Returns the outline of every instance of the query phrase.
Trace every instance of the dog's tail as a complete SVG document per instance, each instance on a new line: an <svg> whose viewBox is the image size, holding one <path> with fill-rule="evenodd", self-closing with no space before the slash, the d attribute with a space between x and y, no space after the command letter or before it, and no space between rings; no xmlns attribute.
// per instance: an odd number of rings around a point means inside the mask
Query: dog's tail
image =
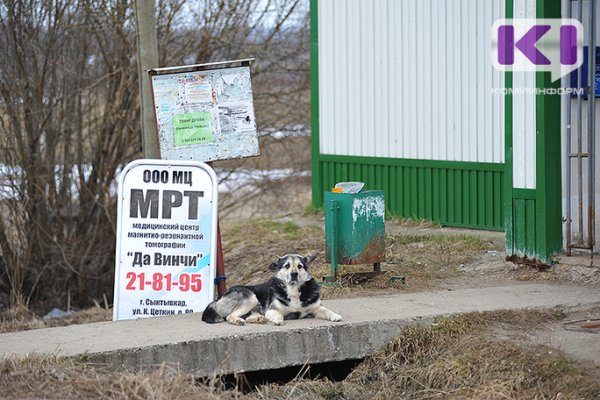
<svg viewBox="0 0 600 400"><path fill-rule="evenodd" d="M212 302L212 303L208 305L206 309L203 311L202 318L203 321L212 324L222 322L226 320L223 317L218 314L214 307L214 306L217 302Z"/></svg>

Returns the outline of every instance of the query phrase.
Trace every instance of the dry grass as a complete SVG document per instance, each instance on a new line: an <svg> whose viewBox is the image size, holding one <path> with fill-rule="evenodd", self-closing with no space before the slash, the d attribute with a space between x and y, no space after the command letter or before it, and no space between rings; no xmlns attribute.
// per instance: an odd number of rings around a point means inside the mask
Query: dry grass
<svg viewBox="0 0 600 400"><path fill-rule="evenodd" d="M308 254L317 254L322 256L324 244L323 232L318 228L313 226L301 227L291 222L279 222L266 219L253 219L240 224L232 224L223 227L223 242L225 266L229 285L255 283L268 279L271 275L268 271L268 267L278 257L289 253Z"/></svg>
<svg viewBox="0 0 600 400"><path fill-rule="evenodd" d="M75 312L68 316L60 318L48 318L50 319L41 318L24 306L11 308L1 313L0 314L0 333L19 331L77 324L91 323L111 320L112 316L112 310L98 306Z"/></svg>
<svg viewBox="0 0 600 400"><path fill-rule="evenodd" d="M388 216L386 214L386 221L392 222L398 226L402 227L419 228L428 228L441 227L441 225L425 219L417 219L405 218L394 215Z"/></svg>
<svg viewBox="0 0 600 400"><path fill-rule="evenodd" d="M545 322L561 319L562 313L555 311L500 311L487 313L471 313L448 319L442 319L432 326L410 327L378 353L370 357L357 367L344 382L310 381L299 379L285 386L272 385L261 390L262 398L361 399L389 399L393 398L414 399L547 399L551 398L580 399L591 399L600 397L600 381L597 372L570 360L555 349L493 337L493 328L499 325L510 325L515 333L539 326Z"/></svg>
<svg viewBox="0 0 600 400"><path fill-rule="evenodd" d="M420 290L433 287L447 279L461 273L459 266L472 260L480 253L494 248L490 242L465 235L418 235L403 234L386 237L386 262L381 266L385 273L366 280L341 279L341 285L334 287L323 287L322 292L324 298L331 298L343 296L357 296L375 292L382 293ZM223 242L226 269L229 285L261 282L271 276L267 271L268 266L279 256L289 253L314 254L318 257L311 267L313 275L318 279L331 275L331 266L325 263L324 255L325 241L323 229L319 226L309 225L301 227L293 222L282 222L265 219L255 219L239 224L229 224L223 228ZM353 274L372 270L372 265L346 266L340 266L340 275ZM390 281L390 276L405 276L406 285Z"/></svg>
<svg viewBox="0 0 600 400"><path fill-rule="evenodd" d="M462 235L446 235L430 236L408 235L389 236L387 246L387 264L400 271L402 275L406 276L407 287L417 289L427 288L438 284L442 281L460 274L459 267L472 261L481 253L494 248L492 243L478 238Z"/></svg>
<svg viewBox="0 0 600 400"><path fill-rule="evenodd" d="M340 266L340 275L348 275L341 279L341 287L323 288L323 298L330 298L344 296L358 296L370 293L389 293L399 291L414 291L434 288L449 279L461 274L460 266L471 261L483 251L492 249L493 245L489 242L477 238L461 235L441 235L435 236L402 234L393 236L386 236L386 263L382 264L382 269L385 273L356 283L351 274L364 272L372 270L372 265L350 266ZM313 266L313 274L318 277L331 274L329 264L320 263ZM405 276L405 285L389 279L394 276Z"/></svg>
<svg viewBox="0 0 600 400"><path fill-rule="evenodd" d="M163 366L155 371L144 373L122 372L112 372L100 367L82 363L73 360L54 357L29 356L28 358L0 360L0 397L5 398L86 399L188 399L192 398L205 399L230 399L239 398L239 393L235 391L224 391L213 385L199 385L191 375L183 373L175 368Z"/></svg>

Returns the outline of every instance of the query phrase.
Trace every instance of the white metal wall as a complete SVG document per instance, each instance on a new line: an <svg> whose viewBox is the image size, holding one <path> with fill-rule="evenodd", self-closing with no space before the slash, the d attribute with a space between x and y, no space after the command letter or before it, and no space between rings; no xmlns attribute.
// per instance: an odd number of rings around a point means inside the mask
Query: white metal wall
<svg viewBox="0 0 600 400"><path fill-rule="evenodd" d="M492 88L504 88L503 74L492 68L490 39L492 22L504 15L504 0L319 0L318 7L320 137L320 150L323 154L504 163L504 96L500 93L493 93Z"/></svg>
<svg viewBox="0 0 600 400"><path fill-rule="evenodd" d="M513 188L536 189L536 105L536 72L520 72L514 71L513 76L513 88L524 89L518 92L513 92ZM536 18L535 0L514 0L514 18ZM524 57L515 51L515 64L525 61Z"/></svg>

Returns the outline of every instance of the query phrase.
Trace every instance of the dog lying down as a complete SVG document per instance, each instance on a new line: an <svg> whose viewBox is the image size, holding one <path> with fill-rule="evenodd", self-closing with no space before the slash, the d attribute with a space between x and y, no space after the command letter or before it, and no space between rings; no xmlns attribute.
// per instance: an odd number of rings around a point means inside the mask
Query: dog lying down
<svg viewBox="0 0 600 400"><path fill-rule="evenodd" d="M291 254L281 257L269 266L269 270L274 272L274 276L268 281L261 284L249 286L233 286L224 293L216 300L209 304L202 315L202 320L208 323L214 323L226 321L232 324L241 325L247 323L265 323L269 321L277 325L281 325L285 319L296 319L312 316L316 318L332 321L341 321L342 317L321 305L320 296L320 286L311 275L309 271L309 264L317 257L313 256L304 257L296 254Z"/></svg>

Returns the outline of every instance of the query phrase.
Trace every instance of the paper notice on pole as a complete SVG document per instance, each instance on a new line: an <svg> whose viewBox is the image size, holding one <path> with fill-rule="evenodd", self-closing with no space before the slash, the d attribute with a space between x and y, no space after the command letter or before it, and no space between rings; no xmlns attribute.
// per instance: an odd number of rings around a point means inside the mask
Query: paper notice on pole
<svg viewBox="0 0 600 400"><path fill-rule="evenodd" d="M206 143L210 143L214 141L212 122L212 116L210 112L194 112L196 113L178 114L173 116L172 120L173 126L174 142L175 146L182 146Z"/></svg>

